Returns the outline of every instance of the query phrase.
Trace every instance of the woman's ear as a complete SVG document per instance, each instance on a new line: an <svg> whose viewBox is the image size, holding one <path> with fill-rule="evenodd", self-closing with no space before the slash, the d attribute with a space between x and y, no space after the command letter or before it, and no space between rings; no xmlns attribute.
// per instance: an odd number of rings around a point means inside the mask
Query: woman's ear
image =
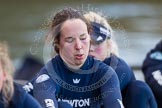
<svg viewBox="0 0 162 108"><path fill-rule="evenodd" d="M112 51L113 42L110 38L109 43L110 46Z"/></svg>
<svg viewBox="0 0 162 108"><path fill-rule="evenodd" d="M111 53L117 56L119 56L118 46L116 42L112 40L111 41Z"/></svg>
<svg viewBox="0 0 162 108"><path fill-rule="evenodd" d="M112 52L112 48L113 50L112 45L113 43L111 39L108 39L107 41L108 47L110 51L111 52Z"/></svg>
<svg viewBox="0 0 162 108"><path fill-rule="evenodd" d="M112 52L112 43L110 39L108 39L106 40L107 44L107 49L106 47L107 51L107 57L111 57L110 56Z"/></svg>

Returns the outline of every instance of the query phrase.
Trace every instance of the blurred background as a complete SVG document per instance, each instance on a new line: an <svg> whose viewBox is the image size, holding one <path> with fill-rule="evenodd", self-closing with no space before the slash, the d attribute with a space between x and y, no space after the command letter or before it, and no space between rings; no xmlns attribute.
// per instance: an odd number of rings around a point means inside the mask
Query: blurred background
<svg viewBox="0 0 162 108"><path fill-rule="evenodd" d="M110 23L113 28L117 43L118 43L119 47L120 56L135 70L136 74L139 79L142 79L140 68L147 52L154 47L157 42L162 38L162 1L154 0L150 1L142 0L131 1L121 0L114 1L114 0L84 0L79 1L75 0L63 0L65 1L46 0L32 1L34 0L22 1L15 0L13 1L9 1L1 1L0 6L0 40L5 40L9 43L11 56L12 59L16 68L19 68L22 63L22 61L26 55L31 55L43 62L43 52L45 35L46 35L48 27L48 23L52 15L62 8L70 6L85 11L90 11L90 10L103 13L105 17L109 20Z"/></svg>

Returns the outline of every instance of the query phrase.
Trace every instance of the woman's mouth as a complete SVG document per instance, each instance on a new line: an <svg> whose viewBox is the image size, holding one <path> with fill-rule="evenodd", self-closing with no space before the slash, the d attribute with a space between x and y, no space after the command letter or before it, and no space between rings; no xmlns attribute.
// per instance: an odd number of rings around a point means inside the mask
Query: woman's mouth
<svg viewBox="0 0 162 108"><path fill-rule="evenodd" d="M77 60L80 60L84 58L84 55L82 54L76 54L75 57Z"/></svg>

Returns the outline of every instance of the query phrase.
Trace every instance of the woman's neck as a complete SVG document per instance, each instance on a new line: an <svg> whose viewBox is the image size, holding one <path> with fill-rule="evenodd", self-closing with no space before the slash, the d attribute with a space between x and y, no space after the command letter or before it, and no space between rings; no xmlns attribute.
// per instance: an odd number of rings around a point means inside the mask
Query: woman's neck
<svg viewBox="0 0 162 108"><path fill-rule="evenodd" d="M80 67L84 64L78 65L74 65L70 64L67 62L66 61L63 57L61 57L66 66L72 69L76 70L80 69Z"/></svg>

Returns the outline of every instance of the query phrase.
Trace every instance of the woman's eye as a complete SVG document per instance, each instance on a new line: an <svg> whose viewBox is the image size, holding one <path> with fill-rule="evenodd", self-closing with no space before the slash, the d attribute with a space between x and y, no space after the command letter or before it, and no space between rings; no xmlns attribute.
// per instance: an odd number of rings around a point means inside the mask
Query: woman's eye
<svg viewBox="0 0 162 108"><path fill-rule="evenodd" d="M68 37L67 39L66 37L66 42L70 43L74 41L74 38L70 37Z"/></svg>
<svg viewBox="0 0 162 108"><path fill-rule="evenodd" d="M80 40L84 40L88 37L84 34L80 36Z"/></svg>
<svg viewBox="0 0 162 108"><path fill-rule="evenodd" d="M86 38L85 36L84 38L80 38L80 40L85 40Z"/></svg>

